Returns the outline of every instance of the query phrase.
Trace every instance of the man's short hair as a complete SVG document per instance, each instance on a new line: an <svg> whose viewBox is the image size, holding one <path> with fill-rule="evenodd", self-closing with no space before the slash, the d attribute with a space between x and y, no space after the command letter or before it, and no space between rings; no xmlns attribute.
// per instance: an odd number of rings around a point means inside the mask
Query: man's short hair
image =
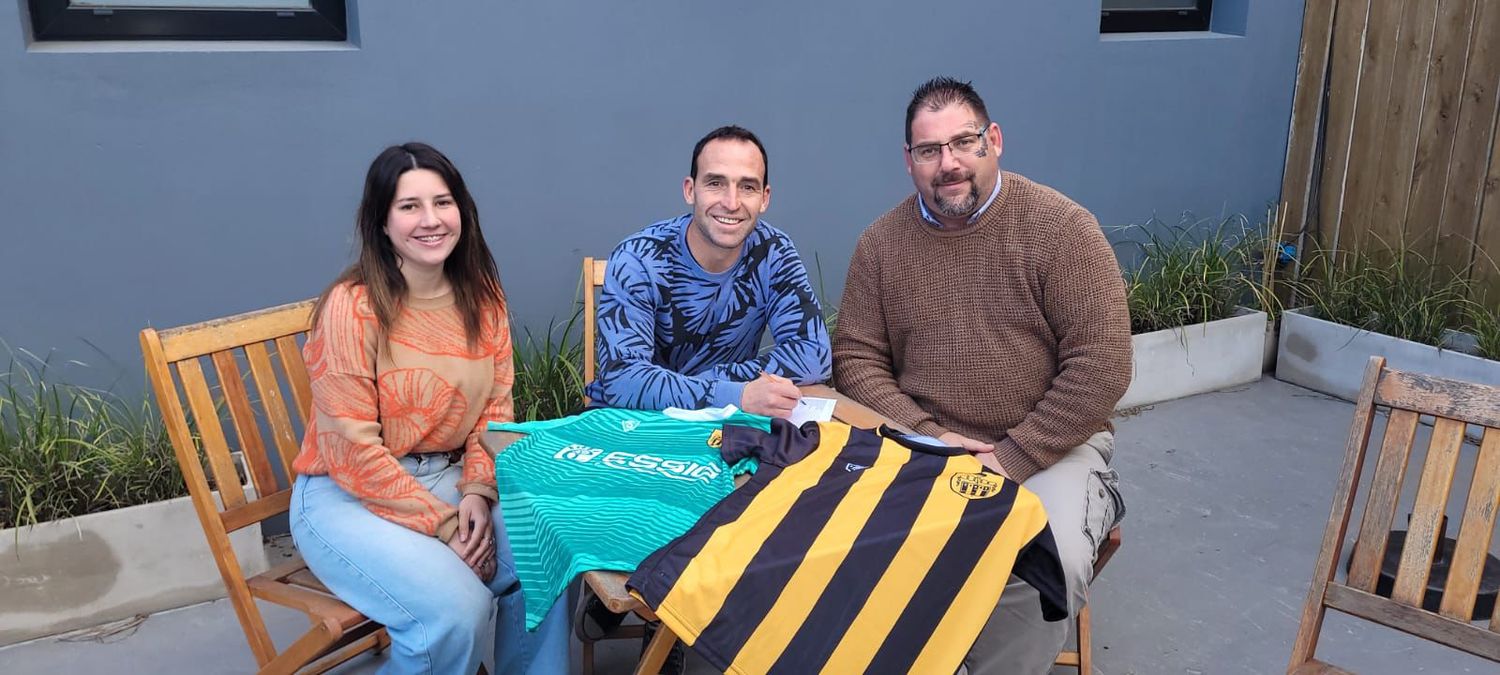
<svg viewBox="0 0 1500 675"><path fill-rule="evenodd" d="M698 168L698 159L704 147L711 141L724 139L750 142L760 151L763 161L763 170L762 181L763 185L769 186L768 175L769 164L767 152L758 137L752 132L742 127L735 125L727 125L715 129L698 141L694 148L691 161L689 176L696 181Z"/></svg>
<svg viewBox="0 0 1500 675"><path fill-rule="evenodd" d="M906 143L910 145L912 138L912 122L920 107L933 113L953 103L960 103L969 107L979 118L981 124L987 126L990 121L985 104L973 87L971 83L944 76L933 78L922 84L914 91L906 113L905 136Z"/></svg>

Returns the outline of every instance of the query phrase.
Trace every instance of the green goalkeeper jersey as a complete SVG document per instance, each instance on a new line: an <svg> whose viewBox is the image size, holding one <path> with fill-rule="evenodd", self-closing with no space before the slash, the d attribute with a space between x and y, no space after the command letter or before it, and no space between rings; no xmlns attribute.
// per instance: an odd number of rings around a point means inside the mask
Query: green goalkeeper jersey
<svg viewBox="0 0 1500 675"><path fill-rule="evenodd" d="M734 475L755 471L755 459L744 459L729 468L719 454L724 423L769 430L769 418L745 413L731 406L715 411L648 411L600 408L562 419L525 423L490 423L489 429L528 434L501 452L495 462L501 510L525 600L528 630L536 627L566 585L580 573L591 570L633 571L651 552L688 531L700 517L734 489Z"/></svg>

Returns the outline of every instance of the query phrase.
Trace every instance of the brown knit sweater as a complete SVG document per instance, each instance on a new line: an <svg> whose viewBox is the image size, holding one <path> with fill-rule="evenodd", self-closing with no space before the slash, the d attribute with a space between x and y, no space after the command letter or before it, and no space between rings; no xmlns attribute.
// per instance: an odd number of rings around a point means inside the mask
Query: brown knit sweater
<svg viewBox="0 0 1500 675"><path fill-rule="evenodd" d="M999 196L972 226L941 231L921 219L914 194L878 219L860 237L849 270L833 344L835 384L842 392L920 433L935 436L950 431L996 445L997 460L1013 480L1023 481L1110 424L1107 419L1132 378L1130 328L1123 283L1117 261L1094 216L1055 190L1005 171Z"/></svg>

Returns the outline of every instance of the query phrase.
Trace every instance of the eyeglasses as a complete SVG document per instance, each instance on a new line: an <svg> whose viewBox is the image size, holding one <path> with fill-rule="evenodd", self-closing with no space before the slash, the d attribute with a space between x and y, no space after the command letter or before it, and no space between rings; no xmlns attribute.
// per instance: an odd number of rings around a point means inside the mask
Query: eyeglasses
<svg viewBox="0 0 1500 675"><path fill-rule="evenodd" d="M930 163L938 161L942 154L942 150L945 146L949 147L954 154L976 155L984 148L984 131L955 138L945 143L925 144L914 146L908 146L908 151L913 161L922 164Z"/></svg>

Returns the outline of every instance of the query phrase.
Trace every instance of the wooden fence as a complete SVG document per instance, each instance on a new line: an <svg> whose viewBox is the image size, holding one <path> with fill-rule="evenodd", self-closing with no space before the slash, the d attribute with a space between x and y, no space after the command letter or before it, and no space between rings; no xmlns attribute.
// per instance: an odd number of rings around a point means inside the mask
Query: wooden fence
<svg viewBox="0 0 1500 675"><path fill-rule="evenodd" d="M1303 251L1318 247L1348 250L1384 245L1402 245L1468 273L1477 284L1500 291L1500 147L1497 114L1500 92L1500 0L1307 0L1283 187L1288 230L1301 236Z"/></svg>

